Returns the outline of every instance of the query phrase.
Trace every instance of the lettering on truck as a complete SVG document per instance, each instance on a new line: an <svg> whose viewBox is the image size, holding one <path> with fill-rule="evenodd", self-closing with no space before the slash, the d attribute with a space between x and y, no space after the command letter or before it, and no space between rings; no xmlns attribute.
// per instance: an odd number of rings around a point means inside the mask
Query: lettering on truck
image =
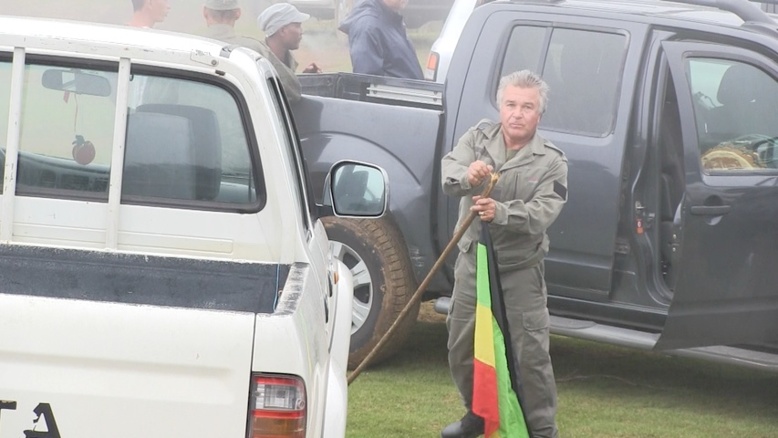
<svg viewBox="0 0 778 438"><path fill-rule="evenodd" d="M23 431L25 438L61 438L51 407L49 403L40 403L32 410L36 417L33 421L32 429ZM0 431L3 426L3 410L8 411L15 411L18 403L14 401L0 400ZM45 431L33 430L40 425L44 425Z"/></svg>

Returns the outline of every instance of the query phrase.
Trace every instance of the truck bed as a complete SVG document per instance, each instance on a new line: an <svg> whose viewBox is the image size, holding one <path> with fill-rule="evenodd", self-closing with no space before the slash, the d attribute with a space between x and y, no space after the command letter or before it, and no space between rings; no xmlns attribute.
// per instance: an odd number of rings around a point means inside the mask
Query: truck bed
<svg viewBox="0 0 778 438"><path fill-rule="evenodd" d="M420 225L433 223L434 205L433 199L439 189L438 149L442 144L444 121L442 95L444 85L429 82L344 73L299 76L303 87L303 99L292 107L314 193L318 197L323 191L324 178L332 164L343 159L351 159L380 165L388 174L390 202L388 215L401 230L411 230L403 236L408 244L412 268L418 281L422 280L437 258L438 250L433 248L428 229Z"/></svg>
<svg viewBox="0 0 778 438"><path fill-rule="evenodd" d="M442 109L444 85L425 81L338 72L339 73L307 74L297 75L301 83L303 95L330 97L341 99L431 109Z"/></svg>

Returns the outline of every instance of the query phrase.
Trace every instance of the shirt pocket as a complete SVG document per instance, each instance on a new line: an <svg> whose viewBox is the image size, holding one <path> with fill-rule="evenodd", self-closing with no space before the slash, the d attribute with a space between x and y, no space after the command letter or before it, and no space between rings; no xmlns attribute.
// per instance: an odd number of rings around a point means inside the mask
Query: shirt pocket
<svg viewBox="0 0 778 438"><path fill-rule="evenodd" d="M511 169L502 174L492 194L492 198L499 201L504 202L515 200L520 200L526 202L530 200L537 184L537 178L532 182L532 173L528 167L520 167Z"/></svg>
<svg viewBox="0 0 778 438"><path fill-rule="evenodd" d="M497 253L497 262L500 272L506 272L521 269L527 269L535 264L527 261L537 255L538 247L534 237L524 234L514 233L508 230L492 229L492 236L493 242L499 242L495 244L495 249Z"/></svg>

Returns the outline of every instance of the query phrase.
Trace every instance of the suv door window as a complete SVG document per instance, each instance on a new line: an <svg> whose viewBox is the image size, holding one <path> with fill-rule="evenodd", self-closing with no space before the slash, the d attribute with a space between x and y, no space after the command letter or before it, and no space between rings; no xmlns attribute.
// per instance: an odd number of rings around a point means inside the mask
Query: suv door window
<svg viewBox="0 0 778 438"><path fill-rule="evenodd" d="M540 73L550 88L548 108L541 121L541 128L602 138L612 131L616 116L616 103L621 83L622 72L627 50L627 37L622 34L587 30L530 26L521 25L514 28L509 39L501 70L502 76L518 70L527 69Z"/></svg>
<svg viewBox="0 0 778 438"><path fill-rule="evenodd" d="M547 28L531 26L516 26L511 33L505 55L501 72L501 77L513 72L527 69L535 72L539 72L541 63L541 57L545 48L546 40Z"/></svg>
<svg viewBox="0 0 778 438"><path fill-rule="evenodd" d="M550 88L548 109L541 122L541 126L546 129L600 137L608 135L612 130L616 116L616 104L621 83L622 72L627 50L627 37L621 34L571 29L557 28L553 30L542 73Z"/></svg>
<svg viewBox="0 0 778 438"><path fill-rule="evenodd" d="M687 75L694 100L694 107L700 151L701 167L706 174L730 175L748 173L778 173L778 155L775 150L778 145L778 82L766 72L755 66L740 61L709 58L688 58L686 62Z"/></svg>

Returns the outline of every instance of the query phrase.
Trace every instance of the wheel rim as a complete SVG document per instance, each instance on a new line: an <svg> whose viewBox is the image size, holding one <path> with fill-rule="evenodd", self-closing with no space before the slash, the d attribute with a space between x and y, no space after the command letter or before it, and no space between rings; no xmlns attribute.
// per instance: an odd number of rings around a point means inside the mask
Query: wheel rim
<svg viewBox="0 0 778 438"><path fill-rule="evenodd" d="M347 245L339 242L330 241L330 251L333 257L344 263L351 273L353 277L354 294L352 308L352 317L351 334L353 334L361 329L367 320L369 316L373 302L373 292L372 279L369 271L364 261L357 252Z"/></svg>

